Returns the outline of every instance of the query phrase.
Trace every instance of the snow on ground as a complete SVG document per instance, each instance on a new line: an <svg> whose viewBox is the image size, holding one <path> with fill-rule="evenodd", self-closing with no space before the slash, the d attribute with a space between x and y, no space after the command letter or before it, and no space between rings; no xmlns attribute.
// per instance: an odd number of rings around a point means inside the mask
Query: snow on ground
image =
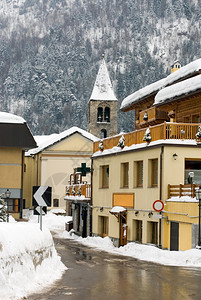
<svg viewBox="0 0 201 300"><path fill-rule="evenodd" d="M27 295L50 285L57 279L61 278L62 274L66 268L60 259L55 249L52 236L50 232L47 228L43 228L43 232L39 230L39 224L33 224L26 222L15 222L11 219L11 223L0 222L0 300L16 299L20 299L27 296Z"/></svg>
<svg viewBox="0 0 201 300"><path fill-rule="evenodd" d="M81 243L87 246L93 247L99 250L105 251L113 254L127 256L142 260L165 265L177 266L192 267L201 267L201 250L197 249L193 249L184 251L174 251L164 250L160 249L155 246L151 245L144 245L137 243L132 242L122 247L116 248L109 237L102 238L100 237L90 237L84 238L76 236L73 232L64 231L58 234L59 238L69 239L73 239L80 243Z"/></svg>
<svg viewBox="0 0 201 300"><path fill-rule="evenodd" d="M65 230L65 224L70 221L72 220L72 218L71 216L67 216L57 215L54 213L52 213L57 211L55 210L53 210L49 212L44 216L42 218L42 226L44 226L48 228L49 230L54 231L61 230ZM38 223L38 216L34 215L30 215L29 218L28 222L31 223Z"/></svg>

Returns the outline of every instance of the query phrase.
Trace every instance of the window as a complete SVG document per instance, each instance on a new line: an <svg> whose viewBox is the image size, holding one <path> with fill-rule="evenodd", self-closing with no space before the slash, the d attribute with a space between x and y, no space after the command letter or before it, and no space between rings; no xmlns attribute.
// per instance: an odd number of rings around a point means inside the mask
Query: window
<svg viewBox="0 0 201 300"><path fill-rule="evenodd" d="M100 186L103 188L108 188L109 186L109 166L107 165L103 166L101 166L100 171Z"/></svg>
<svg viewBox="0 0 201 300"><path fill-rule="evenodd" d="M158 159L155 159L151 160L151 186L154 187L158 185Z"/></svg>
<svg viewBox="0 0 201 300"><path fill-rule="evenodd" d="M102 129L101 132L101 139L108 137L107 136L107 131L104 129Z"/></svg>
<svg viewBox="0 0 201 300"><path fill-rule="evenodd" d="M104 121L109 123L110 121L110 108L108 107L106 107L104 113Z"/></svg>
<svg viewBox="0 0 201 300"><path fill-rule="evenodd" d="M126 188L124 187L128 187L129 183L129 163L122 163L121 166L121 187Z"/></svg>
<svg viewBox="0 0 201 300"><path fill-rule="evenodd" d="M137 187L143 187L143 161L138 161L137 163L136 161L137 173Z"/></svg>
<svg viewBox="0 0 201 300"><path fill-rule="evenodd" d="M53 199L53 207L59 207L59 199Z"/></svg>
<svg viewBox="0 0 201 300"><path fill-rule="evenodd" d="M187 160L186 158L185 163L185 184L188 184L189 182L188 178L189 176L189 172L194 172L193 183L198 184L200 185L201 181L201 160Z"/></svg>
<svg viewBox="0 0 201 300"><path fill-rule="evenodd" d="M97 116L97 122L103 122L103 108L102 107L98 107Z"/></svg>
<svg viewBox="0 0 201 300"><path fill-rule="evenodd" d="M192 118L192 123L200 123L200 115L193 115Z"/></svg>
<svg viewBox="0 0 201 300"><path fill-rule="evenodd" d="M190 116L186 116L185 118L184 116L184 123L190 123Z"/></svg>

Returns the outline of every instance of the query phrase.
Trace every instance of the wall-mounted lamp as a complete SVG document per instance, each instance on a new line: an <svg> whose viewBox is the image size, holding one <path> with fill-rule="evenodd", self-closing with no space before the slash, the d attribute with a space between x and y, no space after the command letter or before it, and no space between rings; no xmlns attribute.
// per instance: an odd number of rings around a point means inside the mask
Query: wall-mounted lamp
<svg viewBox="0 0 201 300"><path fill-rule="evenodd" d="M135 216L138 216L139 212L140 211L136 211L135 214Z"/></svg>
<svg viewBox="0 0 201 300"><path fill-rule="evenodd" d="M100 212L104 211L103 210L103 207L100 207Z"/></svg>
<svg viewBox="0 0 201 300"><path fill-rule="evenodd" d="M149 212L148 215L149 219L153 214L152 212Z"/></svg>
<svg viewBox="0 0 201 300"><path fill-rule="evenodd" d="M176 160L178 156L177 152L176 154L175 152L173 155L174 160Z"/></svg>

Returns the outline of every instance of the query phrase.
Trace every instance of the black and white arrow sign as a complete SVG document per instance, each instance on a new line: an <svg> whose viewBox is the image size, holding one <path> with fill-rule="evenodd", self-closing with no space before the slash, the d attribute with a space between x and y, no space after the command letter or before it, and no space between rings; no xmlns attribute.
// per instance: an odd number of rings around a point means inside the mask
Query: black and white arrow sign
<svg viewBox="0 0 201 300"><path fill-rule="evenodd" d="M36 206L38 207L34 207L34 215L40 215L40 206ZM47 206L43 207L42 208L42 215L45 215L47 212Z"/></svg>
<svg viewBox="0 0 201 300"><path fill-rule="evenodd" d="M33 186L33 201L32 205L35 207L39 206L43 207L47 206L51 206L51 192L52 188L47 186Z"/></svg>

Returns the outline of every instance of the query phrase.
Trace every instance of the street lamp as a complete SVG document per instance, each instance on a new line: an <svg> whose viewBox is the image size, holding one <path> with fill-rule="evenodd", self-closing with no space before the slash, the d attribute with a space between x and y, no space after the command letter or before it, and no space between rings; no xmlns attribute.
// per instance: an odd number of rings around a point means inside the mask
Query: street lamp
<svg viewBox="0 0 201 300"><path fill-rule="evenodd" d="M11 194L10 190L8 188L5 193L5 196L6 198L10 198Z"/></svg>
<svg viewBox="0 0 201 300"><path fill-rule="evenodd" d="M201 247L201 237L200 235L201 231L200 227L201 223L200 221L201 213L201 186L199 186L199 187L195 192L196 196L196 200L200 201L199 202L199 220L198 235L198 247Z"/></svg>

